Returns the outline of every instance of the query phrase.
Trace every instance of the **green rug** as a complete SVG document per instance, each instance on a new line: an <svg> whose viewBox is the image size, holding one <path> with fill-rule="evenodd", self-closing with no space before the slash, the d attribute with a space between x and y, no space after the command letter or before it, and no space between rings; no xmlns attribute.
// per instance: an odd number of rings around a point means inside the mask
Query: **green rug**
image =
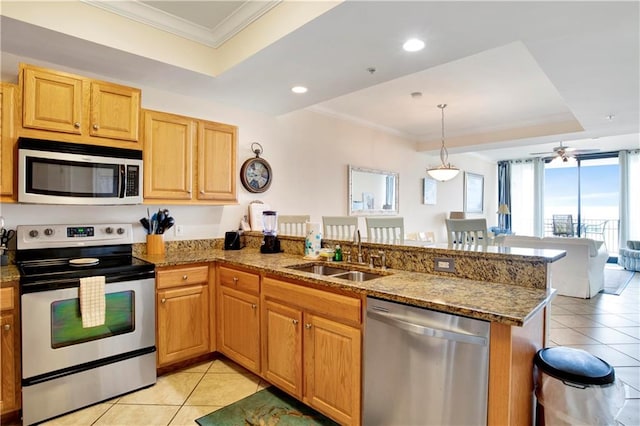
<svg viewBox="0 0 640 426"><path fill-rule="evenodd" d="M259 425L269 426L273 425L284 426L301 426L314 425L333 426L338 424L312 409L285 393L274 387L270 387L245 398L230 405L213 412L196 420L200 426L248 426Z"/></svg>

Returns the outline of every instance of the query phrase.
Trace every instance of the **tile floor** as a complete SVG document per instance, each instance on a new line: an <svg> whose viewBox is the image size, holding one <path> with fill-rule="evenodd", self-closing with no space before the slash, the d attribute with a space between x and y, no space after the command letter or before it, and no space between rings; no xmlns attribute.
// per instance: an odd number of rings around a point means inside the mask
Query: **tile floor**
<svg viewBox="0 0 640 426"><path fill-rule="evenodd" d="M219 408L232 403L266 387L268 383L231 362L222 358L160 377L156 385L76 412L50 421L45 425L145 425L195 425L194 420ZM588 300L559 296L554 299L551 310L550 345L560 345L584 349L614 366L617 378L625 383L627 400L618 420L626 426L640 426L640 274L636 274L621 296L602 294Z"/></svg>
<svg viewBox="0 0 640 426"><path fill-rule="evenodd" d="M605 294L600 294L593 298L586 300L562 296L557 296L551 304L550 345L564 346L582 349L604 360L614 367L617 378L625 384L626 396L625 404L617 420L625 426L640 426L640 273L636 273L632 280L620 296ZM615 265L607 264L607 268L619 268Z"/></svg>

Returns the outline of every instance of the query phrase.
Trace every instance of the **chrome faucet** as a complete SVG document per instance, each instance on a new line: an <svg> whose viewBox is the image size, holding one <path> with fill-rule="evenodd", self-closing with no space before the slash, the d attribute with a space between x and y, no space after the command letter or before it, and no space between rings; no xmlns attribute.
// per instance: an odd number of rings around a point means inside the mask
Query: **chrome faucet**
<svg viewBox="0 0 640 426"><path fill-rule="evenodd" d="M354 230L354 236L353 245L357 244L357 263L364 263L363 261L363 257L361 247L361 235L359 229Z"/></svg>

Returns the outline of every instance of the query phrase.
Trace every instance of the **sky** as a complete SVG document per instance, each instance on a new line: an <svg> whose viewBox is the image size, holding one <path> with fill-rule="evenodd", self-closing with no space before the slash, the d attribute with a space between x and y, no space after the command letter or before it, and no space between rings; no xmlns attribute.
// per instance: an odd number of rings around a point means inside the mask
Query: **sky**
<svg viewBox="0 0 640 426"><path fill-rule="evenodd" d="M580 187L582 204L581 216L583 220L600 219L618 219L619 199L619 168L616 157L615 164L601 164L606 162L595 160L589 165L590 161L581 161L580 174L581 183ZM572 214L576 221L578 212L578 167L562 167L560 168L546 168L545 173L545 218L551 218L552 214Z"/></svg>

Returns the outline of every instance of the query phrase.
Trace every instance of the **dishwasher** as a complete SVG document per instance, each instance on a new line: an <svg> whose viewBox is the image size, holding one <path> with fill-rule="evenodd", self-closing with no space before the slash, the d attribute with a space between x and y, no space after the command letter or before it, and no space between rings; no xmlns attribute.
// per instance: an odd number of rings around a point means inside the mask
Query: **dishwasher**
<svg viewBox="0 0 640 426"><path fill-rule="evenodd" d="M487 413L490 322L449 314L368 297L365 324L363 426L470 425L486 425Z"/></svg>

